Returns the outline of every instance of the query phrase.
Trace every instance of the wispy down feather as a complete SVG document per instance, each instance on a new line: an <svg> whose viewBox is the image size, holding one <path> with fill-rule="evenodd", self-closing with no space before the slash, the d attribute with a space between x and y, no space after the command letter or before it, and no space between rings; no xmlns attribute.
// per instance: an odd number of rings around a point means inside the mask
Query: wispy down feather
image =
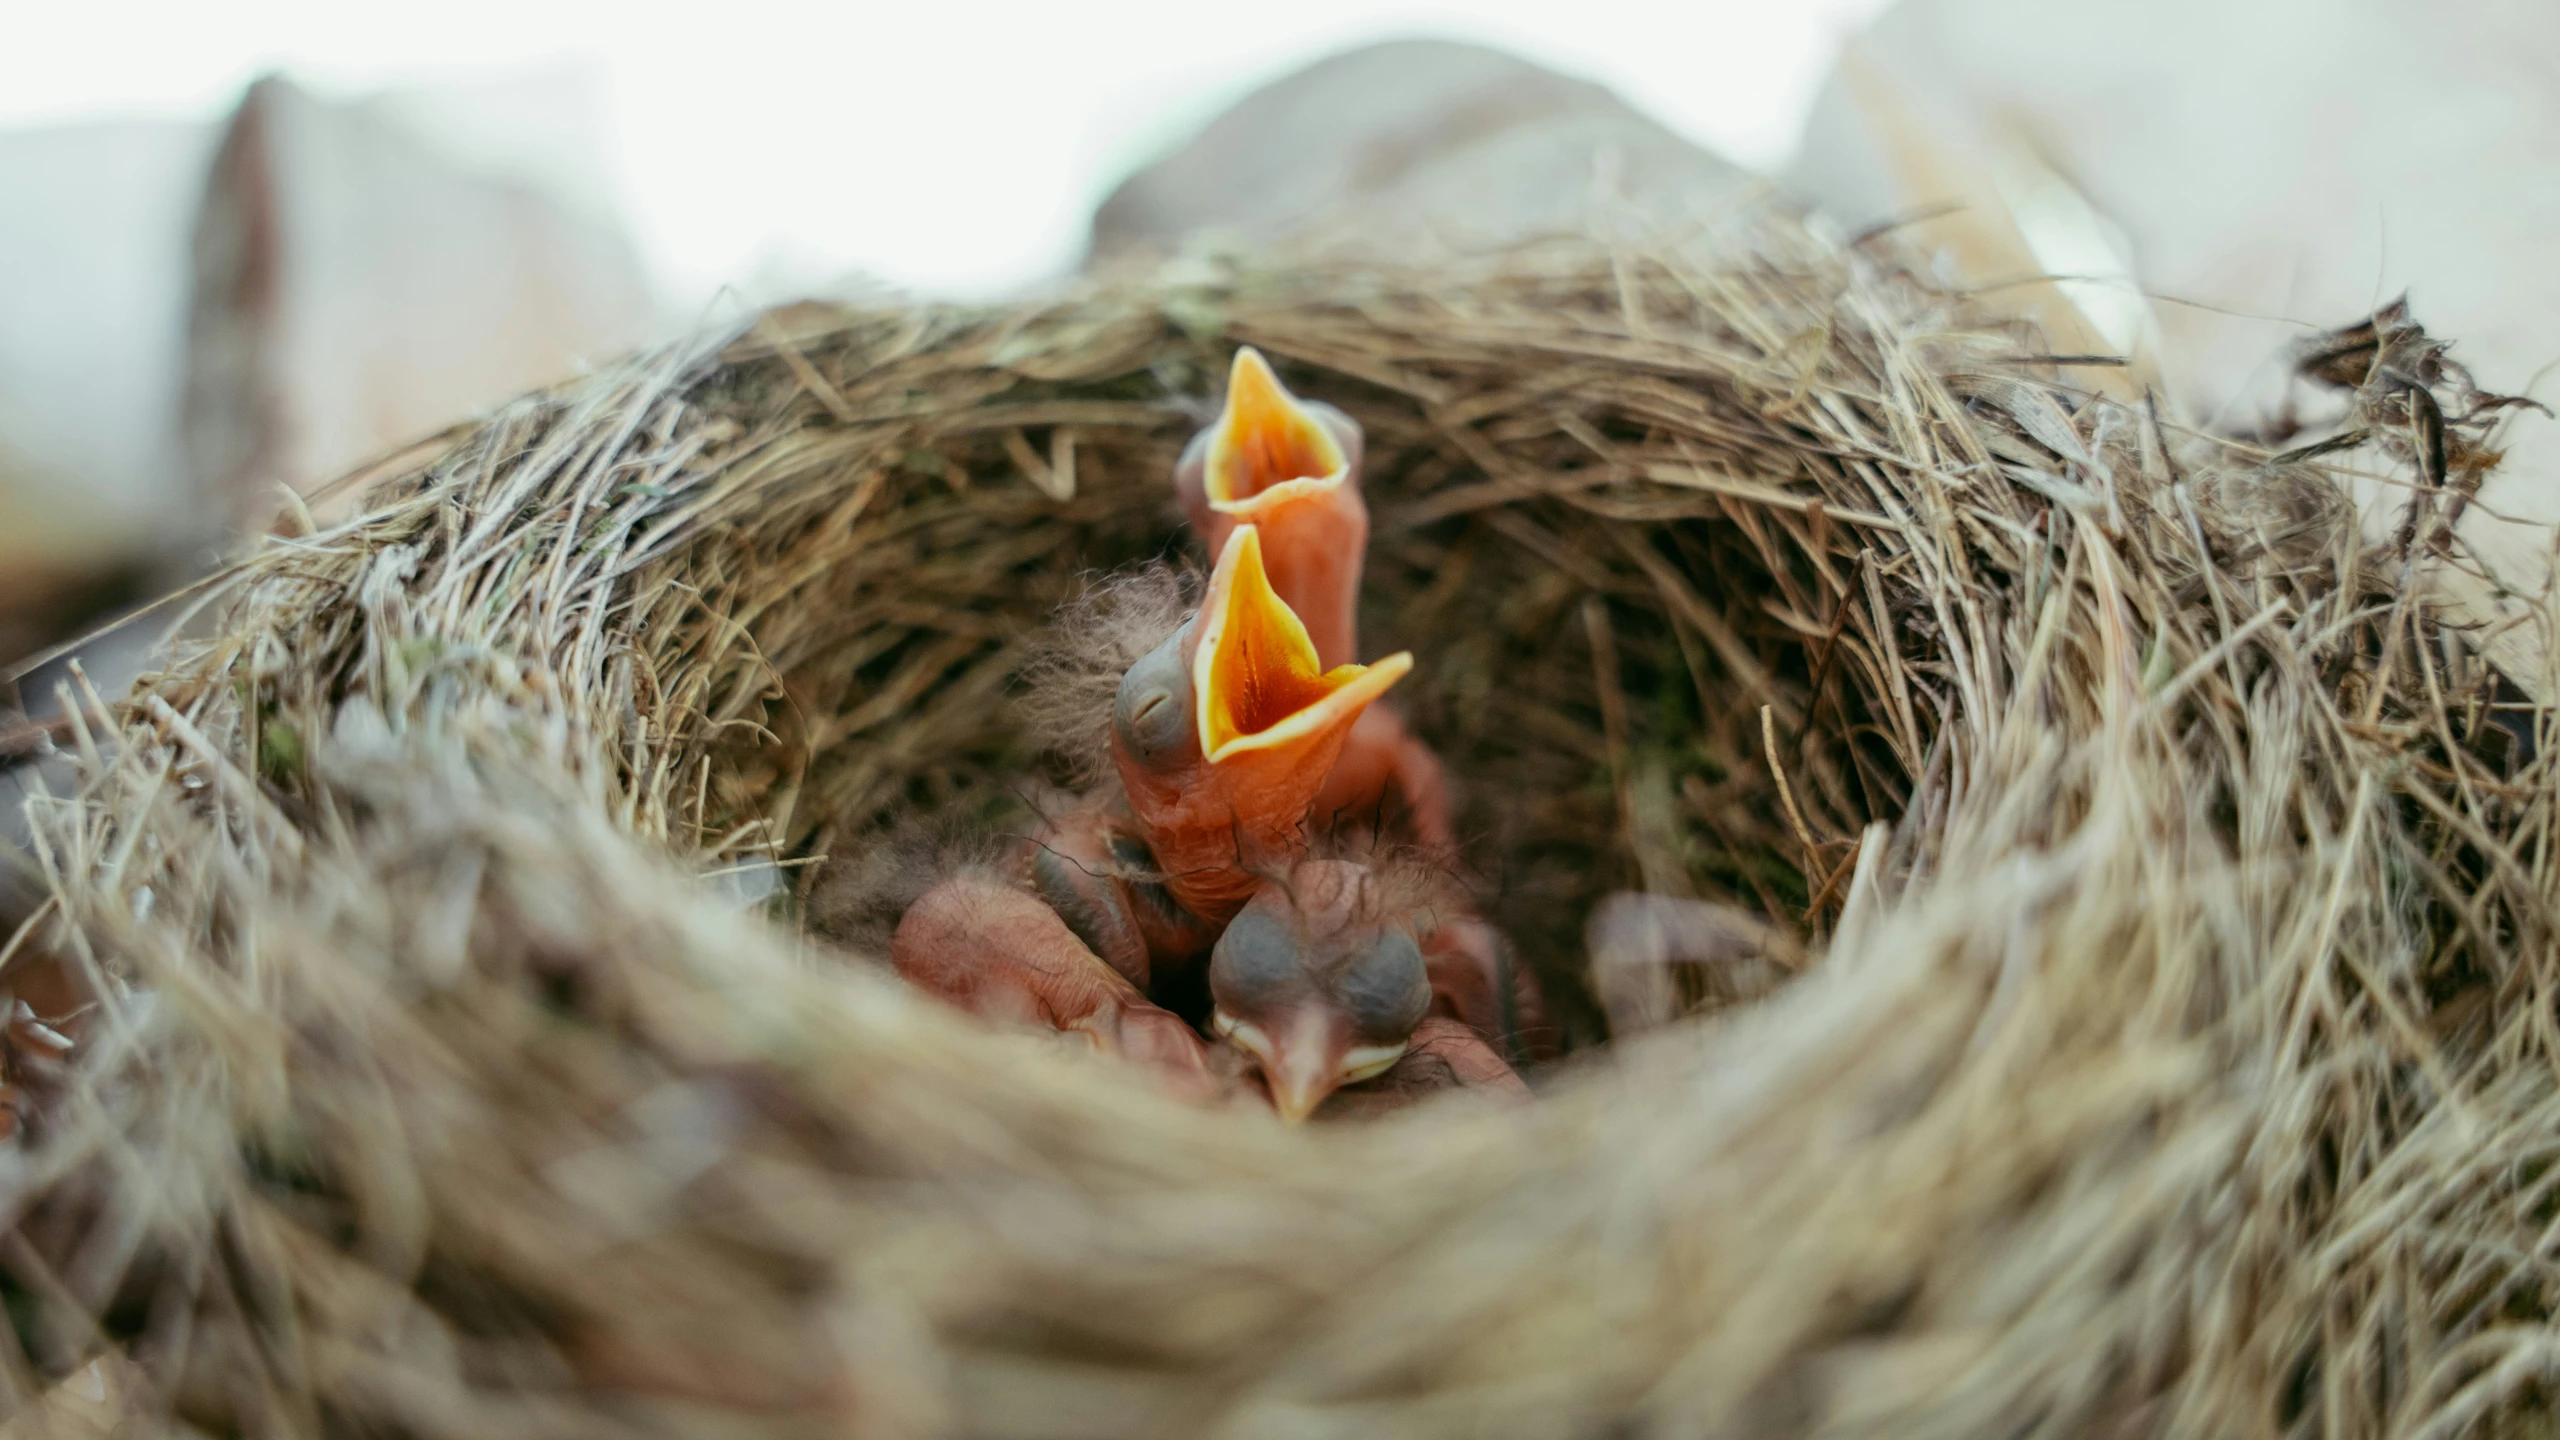
<svg viewBox="0 0 2560 1440"><path fill-rule="evenodd" d="M1174 632L1197 604L1205 579L1195 570L1157 563L1117 576L1099 578L1061 608L1052 625L1036 639L1021 674L1017 708L1024 731L1035 743L1065 759L1079 787L1108 780L1111 716L1119 684L1130 666Z"/></svg>

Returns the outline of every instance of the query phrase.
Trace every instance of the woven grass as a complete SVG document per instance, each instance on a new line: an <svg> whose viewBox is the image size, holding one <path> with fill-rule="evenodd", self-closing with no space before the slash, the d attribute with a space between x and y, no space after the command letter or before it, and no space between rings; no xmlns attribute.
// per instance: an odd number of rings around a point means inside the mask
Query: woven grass
<svg viewBox="0 0 2560 1440"><path fill-rule="evenodd" d="M379 468L362 517L318 533L291 522L224 582L197 640L76 737L89 778L36 815L54 898L18 951L61 956L100 998L0 1175L16 1224L0 1249L17 1395L108 1346L132 1356L144 1421L254 1435L2442 1435L2537 1408L2552 1362L2560 1108L2550 764L2540 714L2497 711L2489 676L2411 600L2404 560L2365 547L2332 477L2081 396L2030 335L1906 273L1884 242L1843 248L1773 222L1711 254L1549 245L1429 271L1194 264L1004 310L791 311L531 397ZM801 924L819 872L913 822L995 826L1055 764L1028 744L1006 697L1045 617L1097 574L1181 551L1166 475L1235 342L1365 426L1376 524L1368 643L1422 657L1399 698L1449 763L1486 902L1544 978L1573 1046L1522 1112L1450 1102L1308 1131L1162 1100L1111 1065L976 1029ZM1755 911L1812 958L1778 984L1694 984L1695 1019L1611 1042L1583 977L1582 916L1607 891L1690 892Z"/></svg>

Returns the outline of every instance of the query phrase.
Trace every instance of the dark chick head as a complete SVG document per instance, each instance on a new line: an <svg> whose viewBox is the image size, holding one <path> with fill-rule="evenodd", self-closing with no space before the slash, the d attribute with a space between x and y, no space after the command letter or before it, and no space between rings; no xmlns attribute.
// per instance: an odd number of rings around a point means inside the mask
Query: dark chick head
<svg viewBox="0 0 2560 1440"><path fill-rule="evenodd" d="M1120 678L1112 711L1112 737L1117 753L1141 768L1169 774L1203 762L1187 657L1196 620L1186 619L1159 644L1136 660Z"/></svg>
<svg viewBox="0 0 2560 1440"><path fill-rule="evenodd" d="M1216 1033L1257 1061L1282 1119L1298 1123L1338 1087L1380 1074L1402 1057L1432 998L1420 940L1432 923L1426 896L1399 884L1387 872L1346 860L1308 858L1264 883L1222 934L1212 953L1210 980Z"/></svg>
<svg viewBox="0 0 2560 1440"><path fill-rule="evenodd" d="M1254 527L1242 526L1228 540L1199 612L1129 667L1113 700L1113 757L1130 804L1177 900L1203 918L1221 921L1234 914L1254 887L1251 868L1281 862L1304 852L1308 814L1360 714L1413 666L1410 654L1396 654L1371 665L1321 666L1303 624L1271 588Z"/></svg>
<svg viewBox="0 0 2560 1440"><path fill-rule="evenodd" d="M1113 778L1113 705L1131 667L1176 634L1198 605L1207 577L1159 563L1093 582L1061 608L1051 623L1031 638L1014 704L1023 728L1042 748L1068 761L1072 785L1087 790Z"/></svg>

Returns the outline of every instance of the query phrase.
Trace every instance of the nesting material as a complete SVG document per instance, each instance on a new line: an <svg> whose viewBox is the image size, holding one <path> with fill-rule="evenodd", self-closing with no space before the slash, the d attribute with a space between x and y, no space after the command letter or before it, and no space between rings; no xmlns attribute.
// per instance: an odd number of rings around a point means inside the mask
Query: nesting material
<svg viewBox="0 0 2560 1440"><path fill-rule="evenodd" d="M229 577L204 640L75 737L91 777L36 816L57 900L25 938L95 985L74 1081L49 1096L8 1165L6 1382L22 1397L109 1347L131 1357L122 1392L212 1432L699 1435L2440 1434L2538 1402L2552 1349L2553 781L2541 727L2417 602L2408 557L2364 550L2334 477L2085 400L2039 339L1916 281L1881 240L1845 250L1775 223L1716 257L1553 245L1417 273L1342 266L1138 276L1015 310L792 311L517 402L382 478L360 520L267 545ZM1420 657L1398 699L1448 762L1483 903L1541 975L1571 1047L1524 1110L1452 1100L1309 1132L1164 1100L1108 1062L976 1028L804 932L818 855L861 857L906 828L998 829L1071 759L1044 755L1006 698L1047 617L1101 572L1179 551L1169 470L1238 342L1365 427L1374 533L1364 643ZM1733 958L1617 1008L1693 1016L1609 1044L1581 951L1591 907L1630 888L1731 906Z"/></svg>

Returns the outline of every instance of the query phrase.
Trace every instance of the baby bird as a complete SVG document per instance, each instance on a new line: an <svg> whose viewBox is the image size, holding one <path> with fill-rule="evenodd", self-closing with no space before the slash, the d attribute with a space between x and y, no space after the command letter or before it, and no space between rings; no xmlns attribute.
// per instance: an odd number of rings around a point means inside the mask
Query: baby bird
<svg viewBox="0 0 2560 1440"><path fill-rule="evenodd" d="M1196 1034L1146 995L1168 975L1196 963L1270 872L1302 856L1310 841L1309 809L1360 712L1412 667L1409 653L1369 666L1320 667L1304 628L1273 590L1261 561L1257 530L1248 524L1232 531L1201 606L1125 672L1113 701L1111 747L1128 803L1125 815L1102 803L1079 806L1048 820L1015 860L964 867L935 884L903 911L889 945L893 964L911 983L981 1017L1078 1033L1160 1071L1186 1093L1206 1094L1211 1084Z"/></svg>
<svg viewBox="0 0 2560 1440"><path fill-rule="evenodd" d="M1357 422L1333 406L1290 395L1259 352L1248 346L1237 350L1219 419L1193 439L1177 465L1174 484L1191 523L1213 554L1220 554L1238 526L1260 530L1273 588L1305 625L1321 665L1330 668L1358 661L1358 601L1370 524L1359 482L1365 442ZM1361 715L1314 810L1321 818L1383 816L1382 799L1391 789L1402 796L1404 821L1415 843L1438 851L1455 849L1445 777L1435 754L1412 737L1392 707L1378 706Z"/></svg>
<svg viewBox="0 0 2560 1440"><path fill-rule="evenodd" d="M1401 652L1371 665L1323 667L1306 628L1274 589L1264 565L1258 526L1241 524L1228 534L1201 610L1127 670L1116 696L1112 720L1112 757L1132 815L1176 905L1215 927L1241 910L1257 884L1256 874L1302 854L1309 844L1309 815L1361 713L1412 668L1412 656Z"/></svg>
<svg viewBox="0 0 2560 1440"><path fill-rule="evenodd" d="M1178 1016L1151 1003L1130 980L1093 953L1046 904L996 874L971 870L953 876L919 898L901 917L890 944L891 961L902 978L979 1018L1079 1035L1152 1071L1175 1095L1199 1101L1212 1097L1218 1089L1201 1039Z"/></svg>
<svg viewBox="0 0 2560 1440"><path fill-rule="evenodd" d="M1080 874L1073 859L1058 859L1060 842L1107 831L1108 815L1088 808L1043 831L1028 864L973 860L934 884L904 910L887 945L895 970L915 987L983 1020L1074 1036L1142 1067L1169 1094L1198 1103L1262 1096L1287 1123L1298 1124L1344 1086L1361 1086L1335 1108L1347 1115L1382 1113L1457 1087L1518 1099L1527 1094L1500 1047L1504 1018L1476 1019L1499 976L1489 951L1465 938L1480 930L1444 878L1427 866L1309 857L1258 878L1252 897L1223 932L1208 932L1207 1019L1224 1045L1212 1048L1146 984L1179 969L1137 947L1118 947L1121 960L1154 965L1152 975L1132 976L1098 944L1095 915L1131 903L1165 905L1130 855L1063 891L1057 870Z"/></svg>
<svg viewBox="0 0 2560 1440"><path fill-rule="evenodd" d="M1416 1092L1453 1085L1525 1093L1511 1067L1474 1026L1435 1013L1435 991L1427 951L1445 928L1428 892L1408 876L1349 860L1310 857L1266 881L1216 940L1209 966L1213 1032L1253 1059L1281 1119L1300 1123L1337 1090L1404 1068ZM1429 1054L1430 1066L1401 1066L1419 1045Z"/></svg>
<svg viewBox="0 0 2560 1440"><path fill-rule="evenodd" d="M1275 588L1305 625L1322 664L1329 668L1357 661L1358 598L1370 523L1358 480L1364 437L1355 421L1334 406L1301 400L1287 392L1261 354L1248 346L1236 351L1223 410L1216 421L1192 440L1177 465L1175 486L1192 525L1213 555L1222 554L1232 531L1247 524L1262 529Z"/></svg>
<svg viewBox="0 0 2560 1440"><path fill-rule="evenodd" d="M1411 656L1323 669L1306 629L1272 586L1255 524L1230 530L1201 606L1121 672L1111 706L1109 750L1126 808L1092 800L1051 815L1008 860L952 872L903 911L889 947L894 965L913 984L979 1016L1073 1033L1151 1068L1177 1093L1207 1100L1219 1093L1222 1066L1172 1007L1206 955L1207 1019L1259 1075L1276 1111L1295 1124L1340 1087L1395 1072L1366 1098L1376 1109L1454 1085L1525 1094L1494 1041L1513 1037L1519 1017L1497 935L1470 914L1439 868L1310 857L1310 807L1364 711L1412 666Z"/></svg>

